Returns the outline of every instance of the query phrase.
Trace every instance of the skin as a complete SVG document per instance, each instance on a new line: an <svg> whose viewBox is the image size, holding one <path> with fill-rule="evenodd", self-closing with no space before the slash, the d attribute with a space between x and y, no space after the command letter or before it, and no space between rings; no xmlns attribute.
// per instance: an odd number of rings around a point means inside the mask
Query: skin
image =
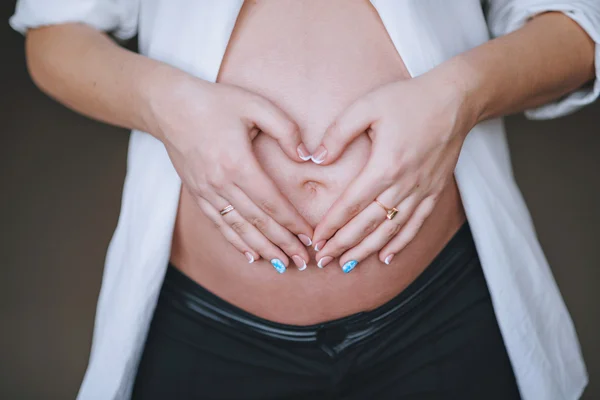
<svg viewBox="0 0 600 400"><path fill-rule="evenodd" d="M47 93L79 112L110 123L148 132L164 143L183 183L172 258L183 271L219 296L259 316L286 323L308 324L374 308L396 295L424 269L465 218L452 174L463 139L477 121L541 104L577 88L593 77L593 43L579 27L561 14L543 14L512 35L497 39L455 58L416 79L407 80L397 59L375 63L384 69L365 74L382 80L356 83L363 74L356 70L332 89L334 103L324 103L314 108L332 113L308 117L295 96L280 95L306 85L284 86L298 75L294 64L283 69L291 74L278 77L270 70L265 81L243 75L257 69L247 68L235 73L235 65L247 65L248 58L225 64L217 84L204 82L172 67L126 51L92 28L72 23L30 31L27 40L28 63L34 81ZM315 1L315 12L298 21L283 20L281 12L258 26L289 30L297 24L308 33L341 17L338 7L325 23L314 16L326 15L328 9ZM311 262L340 256L340 266L353 259L361 263L342 280L339 268L311 268ZM271 265L261 259L279 258L285 266L309 264L304 272L290 271L283 275L274 274ZM401 214L386 222L384 209L372 203L375 198L388 205L400 204ZM374 11L358 7L365 2L352 2L343 7L346 12L356 6L356 12L344 18L354 18ZM389 40L374 24L362 33L380 34L369 45ZM290 170L302 174L301 189L289 186ZM320 164L304 162L310 153L319 162L319 143L328 150ZM302 234L321 245L317 254L304 246ZM371 268L392 254L396 254L389 268ZM217 212L231 201L237 210L222 217ZM244 49L230 46L227 57L234 60ZM289 10L301 2L286 2L287 15L304 15ZM250 269L241 267L249 254L255 261ZM324 79L312 88L315 93L333 79ZM321 43L324 36L314 33L314 43ZM317 25L306 30L306 21L315 21ZM517 51L519 63L509 62ZM248 21L268 14L255 13ZM310 70L321 64L309 63ZM328 56L329 50L314 60ZM264 2L266 6L283 2Z"/></svg>
<svg viewBox="0 0 600 400"><path fill-rule="evenodd" d="M107 123L148 132L163 142L184 185L194 197L196 203L236 249L249 258L279 258L286 265L290 264L287 256L298 255L307 261L308 255L303 240L307 243L313 232L312 228L276 187L257 162L250 143L259 131L272 137L291 160L300 163L307 161L307 150L301 141L296 124L286 114L264 97L237 87L206 82L167 65L121 48L104 34L88 26L79 24L66 24L30 30L27 35L26 48L29 71L35 83L45 92L76 111ZM231 228L248 221L266 221L262 225L248 230L242 237ZM229 203L225 198L236 204L236 210L223 218L217 213ZM207 141L214 143L211 147L203 146Z"/></svg>
<svg viewBox="0 0 600 400"><path fill-rule="evenodd" d="M392 83L376 89L353 103L329 126L320 145L314 152L320 164L327 165L335 161L357 135L366 131L373 142L373 151L365 167L334 204L315 229L314 241L322 244L316 258L340 257L340 267L353 260L360 261L378 251L380 261L388 263L414 239L424 222L431 214L444 188L451 180L462 145L468 133L476 124L489 118L508 114L541 105L580 87L594 78L594 42L573 20L560 13L545 13L534 18L521 29L509 35L493 40L448 61L416 79ZM392 221L386 220L375 200L400 210Z"/></svg>
<svg viewBox="0 0 600 400"><path fill-rule="evenodd" d="M305 162L297 150L300 146L307 153L300 139L297 126L284 112L264 98L235 86L213 83L208 96L202 86L208 84L203 82L181 82L180 86L170 89L172 94L154 103L157 110L156 127L151 131L158 132L188 193L192 195L197 205L237 250L243 253L250 261L261 257L268 260L278 259L286 266L290 263L286 254L308 261L308 253L302 240L308 241L312 232L312 228L266 174L254 155L251 142L260 132L273 138L289 158L297 162ZM235 210L222 216L218 213L229 204L235 204ZM211 146L204 145L210 140Z"/></svg>
<svg viewBox="0 0 600 400"><path fill-rule="evenodd" d="M393 45L375 10L365 1L276 0L256 3L246 2L241 11L218 74L217 82L242 88L267 98L298 123L303 141L311 151L318 146L328 125L356 99L378 87L410 78L402 59ZM355 273L345 275L339 268L318 269L313 248L308 249L310 258L306 269L299 271L292 266L282 275L275 273L267 260L257 260L250 265L225 242L195 203L192 195L182 188L171 250L171 262L188 276L223 299L264 318L291 324L309 324L376 307L395 296L426 267L464 220L464 214L456 186L452 184L447 187L430 223L422 229L410 250L397 257L389 268L373 257L363 260ZM259 134L253 141L253 150L262 168L310 225L315 226L368 160L372 145L367 134L360 134L335 162L325 166L311 162L301 163L293 162L270 136ZM244 224L234 228L243 233ZM356 26L362 27L357 35Z"/></svg>

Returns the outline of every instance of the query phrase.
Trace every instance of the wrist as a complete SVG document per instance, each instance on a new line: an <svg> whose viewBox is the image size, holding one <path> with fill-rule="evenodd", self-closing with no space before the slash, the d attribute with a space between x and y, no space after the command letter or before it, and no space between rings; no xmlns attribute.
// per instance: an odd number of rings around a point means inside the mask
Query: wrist
<svg viewBox="0 0 600 400"><path fill-rule="evenodd" d="M186 91L195 86L202 81L178 69L162 63L157 63L148 72L139 77L138 82L138 91L141 103L140 114L143 130L164 142L167 138L165 136L166 132L162 129L166 114L171 113L173 109L177 109L176 103L185 97L182 91Z"/></svg>
<svg viewBox="0 0 600 400"><path fill-rule="evenodd" d="M479 72L473 67L463 55L458 55L439 65L431 71L437 81L439 86L447 89L456 100L458 107L457 116L459 121L463 121L468 126L465 135L478 123L486 119L485 110L486 99L482 97L486 92L482 88L482 79Z"/></svg>
<svg viewBox="0 0 600 400"><path fill-rule="evenodd" d="M482 112L481 103L478 97L479 78L469 65L459 56L447 60L422 76L429 81L428 86L430 86L438 99L442 102L443 106L452 116L454 128L450 134L453 136L459 135L465 137L471 130L478 123L482 120Z"/></svg>

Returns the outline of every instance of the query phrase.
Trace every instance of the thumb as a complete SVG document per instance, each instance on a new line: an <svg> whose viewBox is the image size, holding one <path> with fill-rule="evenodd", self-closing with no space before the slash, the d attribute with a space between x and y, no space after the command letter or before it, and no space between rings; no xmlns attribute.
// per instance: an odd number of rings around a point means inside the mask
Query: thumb
<svg viewBox="0 0 600 400"><path fill-rule="evenodd" d="M259 99L251 109L251 120L260 130L277 141L279 145L289 158L298 162L306 162L312 157L301 139L299 128L295 122L285 113L279 108L269 101L265 99Z"/></svg>
<svg viewBox="0 0 600 400"><path fill-rule="evenodd" d="M327 129L321 143L313 153L312 161L318 164L328 165L338 159L346 147L358 136L369 128L373 120L368 102L362 99L355 102L345 109Z"/></svg>

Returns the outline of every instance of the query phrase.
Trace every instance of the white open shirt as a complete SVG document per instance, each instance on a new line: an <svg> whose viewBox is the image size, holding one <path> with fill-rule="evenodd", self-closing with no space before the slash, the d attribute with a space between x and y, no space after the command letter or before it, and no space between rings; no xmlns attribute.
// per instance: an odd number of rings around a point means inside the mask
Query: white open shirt
<svg viewBox="0 0 600 400"><path fill-rule="evenodd" d="M537 238L529 213L513 178L502 118L479 123L467 137L455 171L455 175L489 288L497 319L524 400L579 399L587 381L587 375L574 328ZM130 138L127 170L118 225L108 250L96 317L91 357L78 400L129 398L146 335L170 255L170 247L181 184L162 143L147 133L133 131ZM31 27L69 22L84 22L124 40L138 34L141 54L168 63L208 81L215 80L243 0L20 0L9 24L22 33ZM596 73L600 77L600 0L371 0L412 77L420 75L449 58L499 35L508 33L520 27L534 14L551 10L563 12L577 22L596 42ZM595 100L600 92L600 82L597 78L594 84L550 104L525 112L531 118L551 118L567 114Z"/></svg>

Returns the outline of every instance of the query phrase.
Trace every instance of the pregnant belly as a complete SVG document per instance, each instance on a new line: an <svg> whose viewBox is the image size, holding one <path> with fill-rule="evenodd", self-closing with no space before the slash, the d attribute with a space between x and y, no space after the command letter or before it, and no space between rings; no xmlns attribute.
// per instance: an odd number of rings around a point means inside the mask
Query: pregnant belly
<svg viewBox="0 0 600 400"><path fill-rule="evenodd" d="M367 0L340 0L324 2L317 0L273 0L244 3L220 69L218 81L239 86L263 95L285 111L299 125L303 141L311 151L317 147L327 127L343 109L360 96L381 85L410 77L401 58L394 47L375 10ZM313 250L309 251L312 258L307 269L301 272L292 267L282 275L276 274L268 261L260 260L251 265L230 245L196 206L191 194L182 188L170 260L187 275L222 298L254 314L282 323L310 324L377 307L398 294L429 264L465 219L456 186L452 183L441 197L438 205L413 242L388 265L382 264L375 255L361 262L358 268L346 275L342 273L335 259L325 270L316 268ZM328 166L292 162L281 150L275 141L260 133L254 141L255 153L267 173L313 227L358 173L369 157L372 143L365 134L358 137L347 149L339 160Z"/></svg>

